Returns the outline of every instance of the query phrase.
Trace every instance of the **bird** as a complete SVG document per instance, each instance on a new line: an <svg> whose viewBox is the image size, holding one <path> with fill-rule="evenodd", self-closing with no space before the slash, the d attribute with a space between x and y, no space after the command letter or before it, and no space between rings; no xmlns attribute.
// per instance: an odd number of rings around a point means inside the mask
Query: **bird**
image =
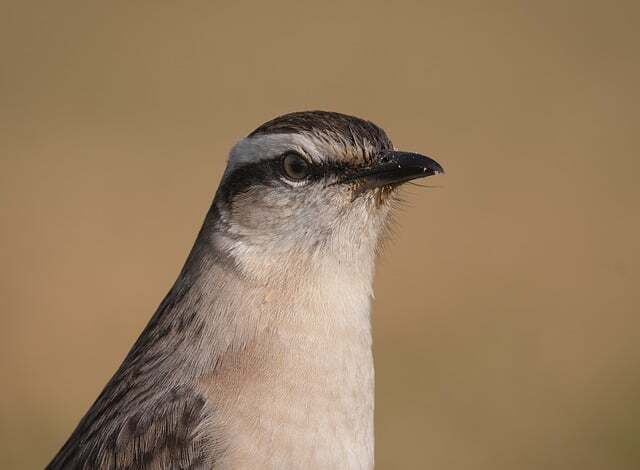
<svg viewBox="0 0 640 470"><path fill-rule="evenodd" d="M374 372L370 313L375 263L395 209L400 186L410 180L445 173L440 163L423 154L396 150L383 128L355 116L326 111L301 111L282 115L262 124L232 148L216 194L185 263L176 280L120 366L47 468L52 469L371 469L374 465Z"/></svg>

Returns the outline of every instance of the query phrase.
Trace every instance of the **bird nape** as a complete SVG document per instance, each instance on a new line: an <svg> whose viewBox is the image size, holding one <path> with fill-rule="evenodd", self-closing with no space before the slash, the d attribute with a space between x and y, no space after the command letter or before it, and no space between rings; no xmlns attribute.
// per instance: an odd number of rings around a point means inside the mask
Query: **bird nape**
<svg viewBox="0 0 640 470"><path fill-rule="evenodd" d="M314 111L285 114L260 126L231 150L228 164L202 228L180 274L121 365L52 462L48 469L201 469L219 468L248 469L369 469L373 467L374 442L373 431L374 386L370 310L376 249L389 219L399 184L443 172L442 166L427 156L395 150L385 132L373 123L345 114Z"/></svg>

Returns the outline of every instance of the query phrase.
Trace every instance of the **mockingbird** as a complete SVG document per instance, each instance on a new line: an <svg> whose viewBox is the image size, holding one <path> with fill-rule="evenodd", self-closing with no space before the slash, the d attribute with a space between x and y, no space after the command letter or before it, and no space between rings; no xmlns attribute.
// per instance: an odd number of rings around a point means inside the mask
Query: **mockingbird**
<svg viewBox="0 0 640 470"><path fill-rule="evenodd" d="M444 172L441 166L429 157L395 150L385 132L371 122L343 114L315 111L286 114L261 125L232 149L219 189L180 275L123 362L48 468L56 469L372 469L374 456L373 418L374 384L370 312L375 257L398 187L403 182Z"/></svg>

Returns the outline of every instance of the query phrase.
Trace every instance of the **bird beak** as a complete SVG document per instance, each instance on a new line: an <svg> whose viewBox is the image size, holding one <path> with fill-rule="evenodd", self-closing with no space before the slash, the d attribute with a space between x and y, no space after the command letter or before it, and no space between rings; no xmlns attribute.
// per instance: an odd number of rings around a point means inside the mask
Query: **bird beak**
<svg viewBox="0 0 640 470"><path fill-rule="evenodd" d="M444 173L442 166L437 162L429 157L415 153L398 151L385 151L380 153L374 161L373 165L359 171L349 179L361 181L362 189L369 189L386 186L396 186L411 180Z"/></svg>

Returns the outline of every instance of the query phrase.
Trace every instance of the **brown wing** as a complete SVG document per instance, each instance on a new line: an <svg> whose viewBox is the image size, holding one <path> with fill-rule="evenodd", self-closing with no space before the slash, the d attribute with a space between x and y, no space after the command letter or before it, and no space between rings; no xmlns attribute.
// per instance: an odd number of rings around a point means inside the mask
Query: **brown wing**
<svg viewBox="0 0 640 470"><path fill-rule="evenodd" d="M204 396L191 385L197 379L192 359L200 353L192 347L200 343L203 319L198 316L199 297L187 296L194 281L184 272L165 298L121 365L47 469L121 470L130 469L162 470L211 468L220 454L220 444L209 434L212 421L212 408Z"/></svg>
<svg viewBox="0 0 640 470"><path fill-rule="evenodd" d="M102 420L96 414L86 416L65 445L47 468L52 469L107 469L111 470L140 469L198 469L211 468L214 458L211 443L204 433L204 426L207 422L206 400L191 389L180 387L160 396L154 397L153 406L145 406L126 416L115 413L107 413L110 420Z"/></svg>

